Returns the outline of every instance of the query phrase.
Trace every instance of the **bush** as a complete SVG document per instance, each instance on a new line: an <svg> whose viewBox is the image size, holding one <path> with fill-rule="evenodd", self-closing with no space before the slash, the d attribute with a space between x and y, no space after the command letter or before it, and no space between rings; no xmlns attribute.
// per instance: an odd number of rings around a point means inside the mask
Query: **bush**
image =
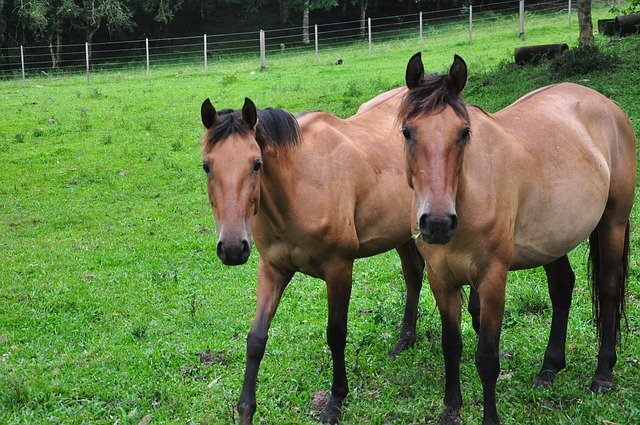
<svg viewBox="0 0 640 425"><path fill-rule="evenodd" d="M576 75L587 74L591 72L610 70L617 66L618 62L618 58L613 54L601 52L597 47L586 47L584 48L570 49L560 56L552 60L549 65L549 70L552 75L563 78Z"/></svg>

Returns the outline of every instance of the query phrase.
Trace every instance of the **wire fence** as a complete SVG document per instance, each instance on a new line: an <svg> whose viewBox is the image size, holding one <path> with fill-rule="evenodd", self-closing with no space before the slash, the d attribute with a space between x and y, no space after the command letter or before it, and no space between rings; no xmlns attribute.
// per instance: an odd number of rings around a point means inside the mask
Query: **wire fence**
<svg viewBox="0 0 640 425"><path fill-rule="evenodd" d="M55 73L86 73L88 78L91 73L111 70L140 69L150 77L152 67L190 63L201 63L205 72L211 62L242 57L246 59L259 61L261 68L265 69L268 58L275 55L297 54L302 51L309 52L318 64L318 50L350 45L366 47L371 56L374 44L394 40L419 39L419 48L428 43L435 43L439 34L445 31L457 31L472 45L476 36L485 32L502 30L506 24L513 25L514 36L525 37L527 20L539 15L553 13L567 15L567 25L571 25L572 15L572 0L552 0L526 4L524 0L515 0L434 11L367 19L364 28L359 20L313 25L308 28L308 40L303 39L303 27L218 34L205 34L197 36L94 43L68 44L61 46L57 69L52 68L51 46L45 45L0 48L0 78L27 78L31 76Z"/></svg>

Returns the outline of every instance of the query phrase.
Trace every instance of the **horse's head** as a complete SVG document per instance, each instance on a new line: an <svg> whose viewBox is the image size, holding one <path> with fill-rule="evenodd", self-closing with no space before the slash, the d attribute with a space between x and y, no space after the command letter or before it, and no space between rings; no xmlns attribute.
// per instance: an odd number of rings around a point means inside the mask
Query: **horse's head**
<svg viewBox="0 0 640 425"><path fill-rule="evenodd" d="M417 213L417 223L424 242L435 244L445 244L449 242L457 228L458 220L455 206L458 187L458 178L462 164L464 149L470 138L470 127L467 109L459 96L467 81L467 68L463 59L456 55L447 75L425 75L420 53L416 53L409 61L406 72L406 84L409 89L400 108L399 117L406 143L406 169L408 182L415 194Z"/></svg>
<svg viewBox="0 0 640 425"><path fill-rule="evenodd" d="M261 149L256 140L256 129L258 118L256 107L250 99L246 98L242 111L223 110L218 113L207 98L201 106L202 123L206 129L203 141L203 168L207 176L207 186L208 196L215 216L218 238L216 252L221 261L227 265L240 265L247 261L251 251L252 239L252 231L251 227L252 217L258 212L260 195L260 177L262 165Z"/></svg>

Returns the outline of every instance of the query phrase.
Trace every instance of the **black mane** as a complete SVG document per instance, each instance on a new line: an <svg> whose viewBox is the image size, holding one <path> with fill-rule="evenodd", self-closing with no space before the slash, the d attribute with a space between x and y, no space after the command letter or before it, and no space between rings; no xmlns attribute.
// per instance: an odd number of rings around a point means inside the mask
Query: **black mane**
<svg viewBox="0 0 640 425"><path fill-rule="evenodd" d="M456 114L468 121L468 113L465 104L458 94L456 94L447 75L432 74L424 77L419 84L408 91L401 103L398 117L401 122L405 122L423 113L430 112L439 112L447 106L452 107Z"/></svg>
<svg viewBox="0 0 640 425"><path fill-rule="evenodd" d="M284 148L297 146L302 140L299 125L297 119L291 114L284 110L276 108L267 108L262 110L258 110L258 119L255 132L255 138L261 149L269 147L280 148ZM204 149L211 149L216 143L227 138L233 134L245 135L250 133L251 129L242 118L240 110L223 109L219 111L215 125L207 131L204 140Z"/></svg>

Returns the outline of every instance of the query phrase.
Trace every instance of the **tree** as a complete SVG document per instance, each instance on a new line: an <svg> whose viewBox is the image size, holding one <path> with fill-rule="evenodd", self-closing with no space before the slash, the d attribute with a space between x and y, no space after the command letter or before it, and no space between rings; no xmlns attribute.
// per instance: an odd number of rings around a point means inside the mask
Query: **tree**
<svg viewBox="0 0 640 425"><path fill-rule="evenodd" d="M78 9L72 0L32 0L27 3L21 2L18 8L18 13L26 26L37 38L42 38L48 41L53 70L58 68L61 54L63 33L69 28L72 21L78 14Z"/></svg>
<svg viewBox="0 0 640 425"><path fill-rule="evenodd" d="M581 48L593 46L594 45L594 41L591 10L591 0L577 0L577 7L579 23L579 45Z"/></svg>
<svg viewBox="0 0 640 425"><path fill-rule="evenodd" d="M79 21L77 25L84 33L85 41L91 45L95 33L99 30L103 23L106 23L109 33L116 30L129 29L133 27L134 23L132 19L132 14L125 4L123 0L76 0L78 9Z"/></svg>
<svg viewBox="0 0 640 425"><path fill-rule="evenodd" d="M142 10L146 16L151 18L153 23L153 36L162 37L166 35L169 24L173 21L176 12L182 8L183 0L141 0L141 6Z"/></svg>

